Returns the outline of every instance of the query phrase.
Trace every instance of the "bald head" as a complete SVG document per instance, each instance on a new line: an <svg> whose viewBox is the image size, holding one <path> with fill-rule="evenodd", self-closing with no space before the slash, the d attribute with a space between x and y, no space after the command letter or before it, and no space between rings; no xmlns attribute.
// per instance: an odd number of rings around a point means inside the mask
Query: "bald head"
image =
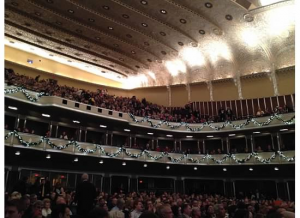
<svg viewBox="0 0 300 218"><path fill-rule="evenodd" d="M88 174L84 173L81 178L82 180L83 181L87 181L89 178Z"/></svg>

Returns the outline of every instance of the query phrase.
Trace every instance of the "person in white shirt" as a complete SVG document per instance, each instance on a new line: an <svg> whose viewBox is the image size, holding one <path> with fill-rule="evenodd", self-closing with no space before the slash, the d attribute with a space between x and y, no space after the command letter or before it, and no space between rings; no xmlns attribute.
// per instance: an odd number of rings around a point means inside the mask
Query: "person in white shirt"
<svg viewBox="0 0 300 218"><path fill-rule="evenodd" d="M130 215L132 215L129 217L134 218L140 218L138 217L142 214L143 206L143 205L141 201L135 201L134 204L134 208L135 208L131 213Z"/></svg>
<svg viewBox="0 0 300 218"><path fill-rule="evenodd" d="M68 137L65 131L61 134L63 135L60 135L61 140L62 139L64 139L68 140Z"/></svg>
<svg viewBox="0 0 300 218"><path fill-rule="evenodd" d="M46 216L51 215L52 211L50 207L51 206L51 202L50 199L46 198L43 200L44 208L42 210L42 216L44 217L48 217Z"/></svg>

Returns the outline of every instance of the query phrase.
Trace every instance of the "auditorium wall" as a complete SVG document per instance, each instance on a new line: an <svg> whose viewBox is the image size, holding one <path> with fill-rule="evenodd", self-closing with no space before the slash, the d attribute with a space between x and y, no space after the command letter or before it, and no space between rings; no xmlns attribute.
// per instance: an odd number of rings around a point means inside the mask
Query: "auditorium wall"
<svg viewBox="0 0 300 218"><path fill-rule="evenodd" d="M171 96L172 98L171 103L172 107L178 107L186 105L188 102L188 93L185 85L174 85L176 86L171 86Z"/></svg>
<svg viewBox="0 0 300 218"><path fill-rule="evenodd" d="M238 99L238 92L237 85L236 87L233 80L224 80L226 81L214 82L212 83L213 87L213 99L214 101L229 100L234 100Z"/></svg>
<svg viewBox="0 0 300 218"><path fill-rule="evenodd" d="M286 95L295 93L295 70L293 69L291 70L290 70L279 72L278 71L277 76L278 90L280 95Z"/></svg>
<svg viewBox="0 0 300 218"><path fill-rule="evenodd" d="M139 88L131 90L128 90L130 97L132 96L136 96L139 99L146 98L147 101L161 105L168 106L168 94L167 89L164 85L164 87L151 87Z"/></svg>
<svg viewBox="0 0 300 218"><path fill-rule="evenodd" d="M197 84L192 84L190 85L191 97L191 102L209 101L210 99L210 95L209 90L206 83L195 83Z"/></svg>
<svg viewBox="0 0 300 218"><path fill-rule="evenodd" d="M261 75L263 76L248 78L241 78L241 83L243 98L246 99L257 98L274 96L274 91L272 82L267 75Z"/></svg>

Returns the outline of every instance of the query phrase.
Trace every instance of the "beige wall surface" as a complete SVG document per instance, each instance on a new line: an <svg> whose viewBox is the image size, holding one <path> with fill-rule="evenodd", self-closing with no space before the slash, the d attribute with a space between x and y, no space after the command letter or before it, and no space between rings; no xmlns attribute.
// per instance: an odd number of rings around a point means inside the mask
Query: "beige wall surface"
<svg viewBox="0 0 300 218"><path fill-rule="evenodd" d="M236 86L235 85L233 80L228 80L230 81L225 81L212 83L213 87L213 99L214 101L231 100L237 100L238 98L238 91Z"/></svg>
<svg viewBox="0 0 300 218"><path fill-rule="evenodd" d="M135 96L139 99L146 98L147 101L158 104L159 105L168 106L168 95L167 88L165 87L151 87L147 88L141 88L130 90L129 91L129 95L131 96Z"/></svg>
<svg viewBox="0 0 300 218"><path fill-rule="evenodd" d="M261 76L263 77L251 78L241 78L241 80L242 94L244 99L250 99L254 98L267 97L274 96L273 86L272 82L269 78L268 76Z"/></svg>
<svg viewBox="0 0 300 218"><path fill-rule="evenodd" d="M188 102L188 93L185 85L179 85L175 86L171 86L171 94L172 92L171 99L171 106L174 107L181 107L187 104Z"/></svg>
<svg viewBox="0 0 300 218"><path fill-rule="evenodd" d="M278 72L277 75L278 90L280 95L285 95L294 94L295 92L295 70L293 69L294 70L290 70L282 72Z"/></svg>
<svg viewBox="0 0 300 218"><path fill-rule="evenodd" d="M192 84L190 85L191 95L191 102L209 101L210 99L209 89L207 88L207 84L205 83L199 83L197 84Z"/></svg>

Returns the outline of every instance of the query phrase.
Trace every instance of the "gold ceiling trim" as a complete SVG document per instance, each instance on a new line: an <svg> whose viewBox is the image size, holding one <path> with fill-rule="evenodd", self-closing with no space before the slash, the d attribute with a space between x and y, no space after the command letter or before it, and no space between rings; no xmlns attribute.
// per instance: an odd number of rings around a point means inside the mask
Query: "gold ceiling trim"
<svg viewBox="0 0 300 218"><path fill-rule="evenodd" d="M56 12L50 9L45 7L42 5L36 3L31 0L26 0L30 3L51 13L56 15L62 18L77 24L78 25L94 31L111 38L113 38L116 40L140 50L144 51L144 52L149 54L157 58L159 58L158 57L147 50L140 46L129 42L122 39L111 34L107 34L107 32L104 32L93 27L88 25L82 24L84 23L79 22L76 20L70 18L62 14Z"/></svg>
<svg viewBox="0 0 300 218"><path fill-rule="evenodd" d="M167 23L161 21L152 16L149 15L139 10L124 3L117 0L111 0L111 1L120 5L141 15L145 16L147 18L164 25L173 30L183 35L191 40L196 43L199 43L195 39L186 33L179 29ZM177 52L178 52L178 50L174 48L172 49Z"/></svg>
<svg viewBox="0 0 300 218"><path fill-rule="evenodd" d="M138 33L145 36L145 37L149 38L158 43L163 45L168 48L174 50L173 48L166 44L164 42L157 39L137 29L127 25L127 24L121 22L111 18L103 14L89 8L84 6L85 5L79 4L78 3L71 0L64 0L66 1L89 12L101 17L102 18L106 19L115 23L128 29ZM153 56L156 56L157 59L161 59L155 55L153 53Z"/></svg>

